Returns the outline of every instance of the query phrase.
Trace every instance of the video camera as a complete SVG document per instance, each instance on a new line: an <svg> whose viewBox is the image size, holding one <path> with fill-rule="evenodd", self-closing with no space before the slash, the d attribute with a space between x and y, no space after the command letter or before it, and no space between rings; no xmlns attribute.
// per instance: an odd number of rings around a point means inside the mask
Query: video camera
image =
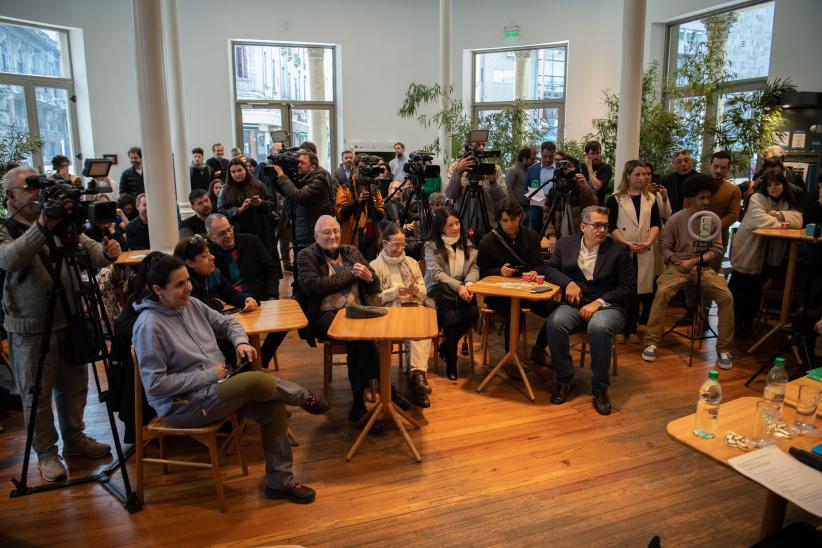
<svg viewBox="0 0 822 548"><path fill-rule="evenodd" d="M297 168L298 169L300 150L297 146L289 149L283 149L278 153L267 156L268 164L263 166L263 169L266 174L272 176L276 181L276 171L273 166L279 166L288 178L296 184L300 178Z"/></svg>
<svg viewBox="0 0 822 548"><path fill-rule="evenodd" d="M553 188L556 192L566 193L570 193L579 188L575 178L575 177L579 170L570 160L559 160L555 162L555 168L553 176L555 180L555 184Z"/></svg>
<svg viewBox="0 0 822 548"><path fill-rule="evenodd" d="M96 177L107 177L111 166L111 161L106 159L85 159L82 175L92 178L81 187L61 180L55 181L41 175L26 177L26 184L31 187L41 189L39 202L46 217L61 220L52 232L62 239L68 239L79 236L83 231L86 220L98 226L114 223L116 215L116 203L112 201L97 201L92 197L102 193L112 192L111 186L106 182L101 184Z"/></svg>
<svg viewBox="0 0 822 548"><path fill-rule="evenodd" d="M409 161L404 164L403 171L409 175L415 187L421 186L426 178L438 177L440 174L440 166L428 163L433 161L433 155L425 151L416 151L409 154Z"/></svg>
<svg viewBox="0 0 822 548"><path fill-rule="evenodd" d="M474 188L478 183L480 178L487 176L494 175L496 171L496 164L492 162L484 162L489 158L499 158L502 153L498 150L486 150L485 146L488 140L489 131L484 129L474 129L469 131L466 137L463 154L460 158L464 159L468 158L474 160L474 166L467 170L469 184Z"/></svg>

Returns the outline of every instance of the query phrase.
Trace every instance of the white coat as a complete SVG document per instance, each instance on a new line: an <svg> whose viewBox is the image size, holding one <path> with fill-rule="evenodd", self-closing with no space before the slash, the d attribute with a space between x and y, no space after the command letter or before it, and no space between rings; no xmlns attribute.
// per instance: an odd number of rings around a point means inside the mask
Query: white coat
<svg viewBox="0 0 822 548"><path fill-rule="evenodd" d="M641 204L638 221L634 204L629 194L614 196L618 206L617 228L621 233L626 242L645 242L649 237L651 226L651 216L652 208L656 200L656 196L643 193L641 197ZM655 268L654 251L655 244L648 250L635 254L637 258L637 294L647 294L653 292L654 273Z"/></svg>
<svg viewBox="0 0 822 548"><path fill-rule="evenodd" d="M801 212L789 209L789 205L785 199L780 200L778 204L774 204L764 194L757 192L751 196L745 216L732 241L731 252L731 262L734 270L745 274L756 275L761 273L766 259L769 265L776 266L782 263L787 245L785 240L764 237L753 234L754 230L764 228L780 228L781 222L767 213L771 210L780 211L784 216L785 221L793 229L802 227L803 218Z"/></svg>

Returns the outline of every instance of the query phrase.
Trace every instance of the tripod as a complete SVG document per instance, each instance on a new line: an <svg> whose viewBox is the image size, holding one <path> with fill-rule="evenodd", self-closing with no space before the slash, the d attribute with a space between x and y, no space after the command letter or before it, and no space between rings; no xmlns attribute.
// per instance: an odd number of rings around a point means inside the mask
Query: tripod
<svg viewBox="0 0 822 548"><path fill-rule="evenodd" d="M28 424L25 450L20 479L11 479L16 488L9 493L11 498L96 481L116 498L131 514L143 508L136 494L131 488L125 464L125 459L114 417L112 403L113 396L111 389L103 391L95 364L98 360L103 362L106 378L110 379L111 358L104 338L114 332L104 308L102 298L88 252L85 248L69 244L58 248L52 235L48 241L49 257L41 251L40 258L51 278L52 282L36 367L35 382L31 389L32 401ZM100 401L105 405L117 459L101 472L55 483L31 487L26 484L36 423L38 405L41 395L44 364L50 349L50 340L58 298L68 321L72 309L62 279L63 268L65 268L73 287L74 310L83 311L88 315L88 325L93 327L94 332L89 334L97 346L94 357L89 358ZM123 489L112 482L113 474L119 467L122 477Z"/></svg>
<svg viewBox="0 0 822 548"><path fill-rule="evenodd" d="M483 189L480 187L478 175L469 173L469 181L462 199L458 212L461 223L468 228L469 235L474 241L475 245L478 245L480 239L491 230L492 226L488 216Z"/></svg>
<svg viewBox="0 0 822 548"><path fill-rule="evenodd" d="M544 228L543 226L542 237L547 232L548 224L551 223L556 213L560 211L560 222L556 228L559 237L572 234L576 232L573 220L574 219L569 192L552 191L551 204L549 208L547 216L548 222Z"/></svg>
<svg viewBox="0 0 822 548"><path fill-rule="evenodd" d="M697 274L695 287L696 295L696 304L694 312L691 319L691 326L690 333L686 334L678 331L676 324L664 334L672 333L681 337L689 339L690 349L688 367L692 366L694 351L695 341L701 341L714 338L717 338L717 334L710 325L708 317L703 307L703 299L701 290L702 272L704 268L703 257L704 253L711 248L712 242L708 241L696 240L693 244L693 249L698 255L698 261L696 266ZM711 335L704 335L704 326L710 331Z"/></svg>

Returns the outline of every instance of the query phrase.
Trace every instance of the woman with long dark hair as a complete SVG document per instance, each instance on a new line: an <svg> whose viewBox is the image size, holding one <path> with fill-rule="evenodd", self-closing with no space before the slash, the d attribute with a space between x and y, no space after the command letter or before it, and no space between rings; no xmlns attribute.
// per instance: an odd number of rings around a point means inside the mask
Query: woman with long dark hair
<svg viewBox="0 0 822 548"><path fill-rule="evenodd" d="M425 281L429 296L436 302L438 323L445 333L445 341L440 345L439 354L445 360L447 377L451 380L457 380L457 348L459 340L470 328L478 314L475 298L469 287L479 279L479 269L476 263L478 251L466 236L462 228L458 212L452 206L445 206L435 214L429 239L425 245L425 254L426 268Z"/></svg>
<svg viewBox="0 0 822 548"><path fill-rule="evenodd" d="M217 178L212 180L208 188L208 194L211 201L212 211L217 211L217 206L219 195L221 194L224 183L221 179Z"/></svg>
<svg viewBox="0 0 822 548"><path fill-rule="evenodd" d="M781 266L785 257L787 246L785 240L764 237L754 234L755 229L768 228L778 228L785 222L792 228L801 228L803 224L802 206L783 173L776 171L765 173L755 193L751 195L746 214L732 241L731 262L733 267L729 287L734 297L734 316L738 331L741 336L750 335L753 319L756 315L760 300L763 284L769 275L782 275Z"/></svg>
<svg viewBox="0 0 822 548"><path fill-rule="evenodd" d="M138 276L143 297L135 302L134 309L138 314L133 330L133 344L138 358L141 378L150 406L169 424L180 427L197 427L216 422L236 411L260 424L263 450L266 462L265 481L265 494L267 498L288 500L298 503L311 503L315 497L315 490L294 481L291 446L287 433L287 413L273 376L259 371L243 372L229 376L215 336L227 338L235 348L237 361L254 359L256 353L239 323L233 317L218 313L199 300L190 298L192 288L186 266L180 258L156 252L147 256Z"/></svg>

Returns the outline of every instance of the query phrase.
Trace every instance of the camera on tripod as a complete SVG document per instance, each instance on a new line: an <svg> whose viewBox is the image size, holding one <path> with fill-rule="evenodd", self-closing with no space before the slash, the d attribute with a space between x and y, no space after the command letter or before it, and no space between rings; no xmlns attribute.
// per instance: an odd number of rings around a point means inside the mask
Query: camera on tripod
<svg viewBox="0 0 822 548"><path fill-rule="evenodd" d="M472 167L466 170L470 187L475 190L481 177L494 175L496 171L496 164L492 162L486 162L485 160L491 158L499 158L502 153L498 150L486 150L486 144L488 140L489 131L486 129L474 129L467 132L463 155L459 158L464 159L471 159L475 162Z"/></svg>
<svg viewBox="0 0 822 548"><path fill-rule="evenodd" d="M361 184L366 184L370 185L375 183L375 180L380 179L383 173L384 167L378 163L383 159L377 156L364 154L360 154L355 158L355 162L359 180Z"/></svg>
<svg viewBox="0 0 822 548"><path fill-rule="evenodd" d="M403 165L403 171L410 176L412 183L415 187L421 186L426 178L438 177L440 174L440 166L431 164L433 161L433 155L425 151L417 151L410 153L408 162Z"/></svg>
<svg viewBox="0 0 822 548"><path fill-rule="evenodd" d="M91 178L81 187L61 180L55 181L41 175L36 175L26 178L26 184L31 187L41 189L39 202L46 217L61 220L52 231L62 239L77 236L82 232L87 219L91 224L100 226L114 223L116 215L116 203L111 201L96 201L96 195L113 191L108 182L102 183L95 178L107 177L111 166L111 161L106 159L85 159L82 175ZM66 207L65 201L70 201L70 207Z"/></svg>
<svg viewBox="0 0 822 548"><path fill-rule="evenodd" d="M576 174L580 172L570 160L559 160L555 162L555 167L553 177L555 180L555 184L553 188L556 192L565 193L570 193L577 189L578 185L576 181Z"/></svg>

